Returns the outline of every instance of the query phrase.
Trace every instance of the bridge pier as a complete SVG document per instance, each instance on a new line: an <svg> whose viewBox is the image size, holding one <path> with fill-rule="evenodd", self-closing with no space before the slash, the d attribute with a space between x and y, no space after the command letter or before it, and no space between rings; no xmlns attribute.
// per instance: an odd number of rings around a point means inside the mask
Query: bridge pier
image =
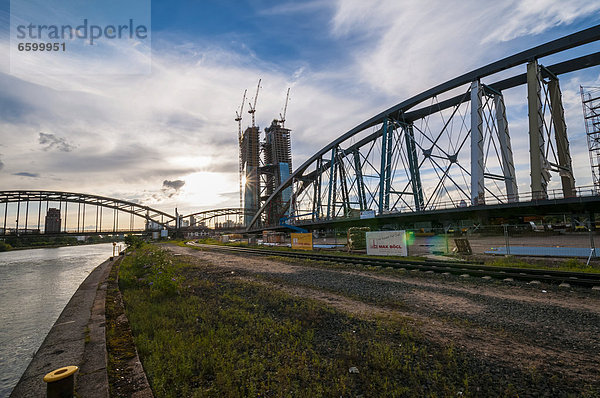
<svg viewBox="0 0 600 398"><path fill-rule="evenodd" d="M527 63L527 81L528 103L529 134L530 148L530 170L532 199L547 199L547 186L550 178L547 161L544 155L545 140L543 126L543 113L541 95L541 72L537 60Z"/></svg>
<svg viewBox="0 0 600 398"><path fill-rule="evenodd" d="M562 96L558 79L555 75L551 74L548 86L553 124L557 149L558 162L555 166L561 178L561 183L564 197L572 197L576 196L575 187L575 180L574 178L567 134L567 128L564 115L564 110L562 102Z"/></svg>
<svg viewBox="0 0 600 398"><path fill-rule="evenodd" d="M548 69L538 64L537 60L527 63L527 76L529 119L531 178L531 188L533 195L533 199L544 199L548 198L547 187L551 177L550 171L556 172L560 175L562 188L564 197L572 197L576 195L574 179L562 99L558 77ZM545 123L544 108L549 108L551 123L553 128L556 147L555 155L556 159L547 158L553 151L546 151L545 146L550 144L551 138L550 123ZM543 77L548 78L547 82Z"/></svg>
<svg viewBox="0 0 600 398"><path fill-rule="evenodd" d="M485 204L485 189L484 174L485 170L483 146L484 142L484 133L482 117L482 104L483 90L479 80L476 80L471 83L471 173L471 204L474 206Z"/></svg>
<svg viewBox="0 0 600 398"><path fill-rule="evenodd" d="M498 134L500 146L502 167L506 191L508 202L519 202L518 190L512 150L504 100L503 95L500 92L493 97L496 113Z"/></svg>

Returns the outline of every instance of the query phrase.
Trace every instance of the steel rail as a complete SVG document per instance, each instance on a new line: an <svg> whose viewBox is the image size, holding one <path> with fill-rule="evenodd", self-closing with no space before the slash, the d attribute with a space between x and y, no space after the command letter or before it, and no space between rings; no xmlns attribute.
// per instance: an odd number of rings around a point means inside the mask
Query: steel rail
<svg viewBox="0 0 600 398"><path fill-rule="evenodd" d="M540 269L505 267L488 266L471 262L457 262L434 260L418 261L412 260L390 259L356 257L328 254L319 254L288 251L278 251L266 249L258 249L226 246L199 244L195 243L191 245L205 249L231 252L239 254L245 254L267 256L278 256L299 259L306 259L318 261L358 265L363 265L398 268L428 272L476 276L482 277L487 276L497 279L510 279L530 282L536 281L554 284L566 283L589 288L600 286L600 274Z"/></svg>

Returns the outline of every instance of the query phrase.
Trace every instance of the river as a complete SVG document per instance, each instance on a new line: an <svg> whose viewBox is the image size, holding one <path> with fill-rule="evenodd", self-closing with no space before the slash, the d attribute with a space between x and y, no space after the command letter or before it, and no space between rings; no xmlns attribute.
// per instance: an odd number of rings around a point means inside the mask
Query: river
<svg viewBox="0 0 600 398"><path fill-rule="evenodd" d="M18 250L0 253L0 338L0 397L7 397L14 387L61 312L79 286L95 267L112 255L112 243L42 249Z"/></svg>

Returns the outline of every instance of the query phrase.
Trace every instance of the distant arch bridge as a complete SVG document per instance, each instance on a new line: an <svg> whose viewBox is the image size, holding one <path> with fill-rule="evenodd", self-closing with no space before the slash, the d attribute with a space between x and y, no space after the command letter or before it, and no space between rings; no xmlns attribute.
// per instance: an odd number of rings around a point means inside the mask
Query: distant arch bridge
<svg viewBox="0 0 600 398"><path fill-rule="evenodd" d="M103 196L71 192L34 190L0 191L0 236L13 235L46 234L69 234L80 235L149 232L165 228L171 230L193 231L198 229L218 231L243 231L242 219L253 215L244 209L234 208L212 209L179 216L179 224L176 216L138 203ZM53 208L58 209L58 219L45 220L49 209Z"/></svg>
<svg viewBox="0 0 600 398"><path fill-rule="evenodd" d="M197 230L230 231L243 231L242 221L244 217L253 216L247 210L236 208L212 209L179 216L178 224L176 216L138 203L103 196L71 192L31 190L0 191L0 236L13 235L46 234L68 234L81 235L149 232L163 229L189 231ZM48 209L57 208L59 220L46 220Z"/></svg>
<svg viewBox="0 0 600 398"><path fill-rule="evenodd" d="M185 227L203 226L214 230L241 231L245 230L243 223L244 217L251 218L255 213L245 208L224 208L222 209L211 209L188 214L182 217L182 222L185 222Z"/></svg>
<svg viewBox="0 0 600 398"><path fill-rule="evenodd" d="M107 197L82 193L36 190L13 190L11 191L0 191L0 204L4 204L4 210L0 215L2 219L0 235L11 235L44 233L49 234L91 234L137 232L145 230L148 223L153 223L161 227L167 227L176 217L165 212L133 202ZM56 208L60 211L55 219L45 220L50 208Z"/></svg>

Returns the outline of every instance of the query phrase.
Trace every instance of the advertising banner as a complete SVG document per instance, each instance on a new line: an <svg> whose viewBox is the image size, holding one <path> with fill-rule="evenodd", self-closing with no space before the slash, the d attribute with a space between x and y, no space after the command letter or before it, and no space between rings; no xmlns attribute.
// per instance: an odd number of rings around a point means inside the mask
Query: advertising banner
<svg viewBox="0 0 600 398"><path fill-rule="evenodd" d="M408 254L406 236L406 232L402 230L400 231L380 231L368 232L366 233L367 253L368 255L391 256L407 256Z"/></svg>
<svg viewBox="0 0 600 398"><path fill-rule="evenodd" d="M312 233L291 233L291 241L292 249L307 250L312 250L313 248Z"/></svg>

